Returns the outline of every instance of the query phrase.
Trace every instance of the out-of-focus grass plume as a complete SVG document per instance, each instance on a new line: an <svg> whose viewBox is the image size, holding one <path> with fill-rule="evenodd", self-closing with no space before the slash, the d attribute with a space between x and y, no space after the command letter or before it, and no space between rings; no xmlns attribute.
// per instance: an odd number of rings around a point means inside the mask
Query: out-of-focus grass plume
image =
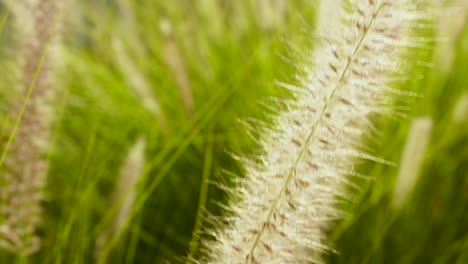
<svg viewBox="0 0 468 264"><path fill-rule="evenodd" d="M0 163L4 167L0 174L1 211L0 216L0 247L13 253L23 256L32 254L40 249L41 237L36 234L39 225L42 221L42 209L41 204L48 168L48 163L46 156L52 128L51 121L54 117L52 104L53 98L59 88L58 84L53 77L57 59L58 40L60 39L59 30L61 22L61 2L54 0L45 0L41 1L26 1L10 3L6 12L12 11L18 39L16 43L18 51L14 62L17 66L18 78L15 85L17 89L11 94L5 119L10 123L5 123L3 128L7 135L2 144Z"/></svg>

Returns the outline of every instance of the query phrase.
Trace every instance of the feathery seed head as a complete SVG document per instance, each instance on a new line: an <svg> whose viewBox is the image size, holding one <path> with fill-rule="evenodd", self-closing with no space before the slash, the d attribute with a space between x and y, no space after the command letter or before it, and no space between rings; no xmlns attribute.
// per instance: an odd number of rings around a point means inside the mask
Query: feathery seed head
<svg viewBox="0 0 468 264"><path fill-rule="evenodd" d="M261 26L265 29L270 30L279 27L283 24L284 19L286 19L288 4L287 6L286 0L256 0L256 10L258 10L258 21Z"/></svg>
<svg viewBox="0 0 468 264"><path fill-rule="evenodd" d="M350 198L350 194L344 190L351 183L347 175L355 175L354 166L357 159L377 159L358 150L356 146L367 132L371 123L370 118L373 114L384 114L387 110L384 106L389 104L387 93L389 84L401 63L398 59L402 49L410 44L406 41L406 33L410 24L417 16L412 13L406 0L351 0L344 19L333 21L337 32L331 32L327 39L318 47L313 55L314 69L308 69L300 78L303 87L284 86L292 90L295 99L286 103L286 110L279 113L272 128L262 135L260 146L262 151L256 162L244 162L246 177L238 180L239 184L233 191L233 198L228 206L229 214L224 220L224 228L219 227L213 232L214 240L205 241L207 256L203 263L300 263L321 262L320 253L332 250L327 246L325 234L332 222L342 217L343 212L336 208L337 197Z"/></svg>
<svg viewBox="0 0 468 264"><path fill-rule="evenodd" d="M10 115L12 120L17 120L12 128L9 142L4 150L7 154L1 174L0 197L1 201L0 214L0 247L18 254L26 255L36 252L40 246L40 239L34 234L41 219L41 208L40 203L43 199L43 188L47 171L47 163L44 157L45 151L45 145L50 139L50 122L47 110L47 105L54 92L54 88L50 83L53 60L52 45L57 41L54 32L59 13L60 1L54 0L39 0L20 3L11 10L18 11L16 21L27 24L21 32L19 57L20 79L18 83L18 91L21 95L12 102Z"/></svg>
<svg viewBox="0 0 468 264"><path fill-rule="evenodd" d="M144 108L155 117L162 131L167 132L167 124L158 98L154 92L149 80L146 77L143 72L139 71L135 62L128 53L121 40L116 38L112 43L112 48L114 49L116 62L128 86L139 100Z"/></svg>
<svg viewBox="0 0 468 264"><path fill-rule="evenodd" d="M194 104L192 92L192 89L179 46L175 38L171 25L168 20L163 20L161 23L161 29L165 36L164 47L164 56L165 62L170 70L175 81L176 82L186 115L191 119L194 114Z"/></svg>
<svg viewBox="0 0 468 264"><path fill-rule="evenodd" d="M437 45L435 51L434 50L438 71L445 75L447 75L451 73L453 67L455 56L455 49L456 41L468 21L468 2L464 0L444 1L434 1L436 6L442 10L440 17L438 19L438 24L436 28L436 37L441 40ZM447 7L445 4L448 4L452 7Z"/></svg>
<svg viewBox="0 0 468 264"><path fill-rule="evenodd" d="M421 170L422 164L424 161L424 157L432 135L433 120L429 117L422 117L414 120L411 125L408 137L400 163L400 166L394 189L393 198L393 207L398 209L402 207L408 196L414 187L416 183Z"/></svg>
<svg viewBox="0 0 468 264"><path fill-rule="evenodd" d="M145 162L146 139L143 137L139 137L129 151L120 169L119 177L111 199L112 204L118 205L116 217L113 218L110 224L98 237L96 244L96 259L99 259L103 253L106 246L114 239L118 240L124 231L124 228L131 215L137 192L137 185L143 173Z"/></svg>
<svg viewBox="0 0 468 264"><path fill-rule="evenodd" d="M455 106L453 113L453 121L457 124L462 124L467 121L468 121L468 92L465 92L458 101Z"/></svg>

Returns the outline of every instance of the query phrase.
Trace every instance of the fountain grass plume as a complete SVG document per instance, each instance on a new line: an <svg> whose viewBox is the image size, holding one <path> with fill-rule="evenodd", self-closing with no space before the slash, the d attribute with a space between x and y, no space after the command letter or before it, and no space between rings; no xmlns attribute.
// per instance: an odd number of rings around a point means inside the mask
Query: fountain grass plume
<svg viewBox="0 0 468 264"><path fill-rule="evenodd" d="M457 124L462 124L468 121L468 92L465 92L460 98L455 105L455 109L454 107L452 118L453 116L453 122Z"/></svg>
<svg viewBox="0 0 468 264"><path fill-rule="evenodd" d="M424 160L431 138L433 127L433 121L430 117L426 116L424 117L420 117L413 120L408 134L407 141L405 145L401 160L398 174L393 192L392 206L396 209L400 209L407 200L417 182L418 179L421 172Z"/></svg>
<svg viewBox="0 0 468 264"><path fill-rule="evenodd" d="M317 29L321 33L326 32L327 36L316 48L311 59L314 67L305 67L304 72L299 78L301 85L297 86L281 84L293 93L293 100L281 100L285 110L279 110L272 126L263 129L259 142L261 151L256 159L242 159L246 177L235 180L238 184L230 190L230 199L225 217L218 219L214 229L206 231L212 238L205 238L202 259L190 258L195 263L269 263L321 263L321 253L334 251L328 244L326 235L334 222L343 217L344 213L338 209L337 204L340 199L353 199L348 187L353 186L353 177L361 177L354 167L361 158L391 164L360 149L364 136L371 134L372 124L371 119L379 115L398 115L397 108L392 106L394 95L405 93L390 87L393 81L402 74L403 52L414 44L409 38L409 31L420 15L415 12L409 0L352 0L343 2L342 15L330 24L320 23L326 29Z"/></svg>
<svg viewBox="0 0 468 264"><path fill-rule="evenodd" d="M161 21L160 27L164 35L164 58L165 62L170 70L178 88L180 97L185 111L186 116L190 119L192 119L194 114L194 102L192 93L192 89L188 75L186 70L186 66L183 60L182 55L174 34L172 30L172 27L169 21L165 19Z"/></svg>
<svg viewBox="0 0 468 264"><path fill-rule="evenodd" d="M119 39L115 38L112 42L112 46L114 50L116 63L117 66L121 72L127 85L132 91L135 96L146 110L154 116L161 130L166 133L168 130L168 125L158 98L154 92L153 88L143 72L139 71L134 59L130 56L124 46L123 42Z"/></svg>
<svg viewBox="0 0 468 264"><path fill-rule="evenodd" d="M441 14L437 22L436 30L435 31L436 35L440 40L434 51L435 60L437 64L437 69L440 74L447 75L451 74L453 70L454 62L456 56L455 52L455 48L457 40L461 34L465 26L468 22L468 1L464 0L443 1L439 0L433 0L435 6L441 10Z"/></svg>
<svg viewBox="0 0 468 264"><path fill-rule="evenodd" d="M45 157L47 144L50 140L51 126L50 122L51 116L49 105L57 84L52 82L52 70L54 63L55 42L57 44L57 26L59 22L61 0L36 0L12 3L18 7L11 8L16 12L15 22L24 26L20 40L18 57L19 67L18 94L11 102L10 119L16 121L10 130L10 136L3 150L0 192L1 196L0 219L0 247L19 255L28 255L40 250L40 238L35 234L41 220L42 209L40 204L43 199L43 189L48 168Z"/></svg>
<svg viewBox="0 0 468 264"><path fill-rule="evenodd" d="M125 226L131 215L138 189L138 183L143 173L145 162L146 140L143 136L138 139L130 149L125 160L124 160L120 169L119 177L111 198L111 203L115 206L116 214L113 218L110 223L102 232L98 237L96 244L96 260L100 260L103 254L106 254L105 250L110 250L112 245L112 240L116 241L120 239L125 230Z"/></svg>

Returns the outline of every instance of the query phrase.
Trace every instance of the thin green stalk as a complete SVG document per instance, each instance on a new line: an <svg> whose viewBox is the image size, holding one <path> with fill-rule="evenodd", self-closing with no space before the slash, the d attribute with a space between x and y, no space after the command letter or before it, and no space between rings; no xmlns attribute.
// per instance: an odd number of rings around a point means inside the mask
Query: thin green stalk
<svg viewBox="0 0 468 264"><path fill-rule="evenodd" d="M197 211L196 219L192 235L192 239L190 243L189 254L190 256L194 256L198 250L200 237L200 232L203 225L204 214L203 213L204 208L205 208L208 195L208 185L212 171L213 155L214 134L212 130L211 130L208 135L205 154L205 159L203 169L203 174L200 189L199 201Z"/></svg>

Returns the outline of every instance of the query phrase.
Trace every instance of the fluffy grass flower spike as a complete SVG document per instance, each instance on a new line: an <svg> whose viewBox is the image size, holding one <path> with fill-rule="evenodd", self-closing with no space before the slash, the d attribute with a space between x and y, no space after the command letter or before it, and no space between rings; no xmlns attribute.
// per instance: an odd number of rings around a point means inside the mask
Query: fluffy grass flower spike
<svg viewBox="0 0 468 264"><path fill-rule="evenodd" d="M242 179L232 192L230 203L227 207L229 212L222 225L212 232L214 240L205 240L206 258L195 263L269 263L321 263L321 253L332 250L326 243L326 233L334 221L341 218L343 214L337 207L338 199L350 199L351 193L347 191L352 184L352 176L360 177L354 169L357 159L368 159L380 162L386 162L360 150L363 137L372 130L371 118L378 114L387 115L398 114L391 105L393 99L388 95L402 93L391 88L391 82L400 71L402 63L401 54L409 44L407 36L408 30L418 15L412 12L410 2L403 0L353 0L344 2L343 14L338 22L333 20L326 38L316 49L311 59L315 67L306 69L300 80L303 84L299 87L283 84L294 93L294 100L284 102L286 110L279 113L273 126L261 134L260 145L262 151L257 160L249 160L244 163L246 177Z"/></svg>
<svg viewBox="0 0 468 264"><path fill-rule="evenodd" d="M2 158L3 166L1 176L0 197L1 201L0 214L0 247L20 255L27 255L36 252L40 247L40 239L35 232L41 220L41 202L43 198L42 190L44 186L48 166L44 156L46 151L45 147L50 140L50 115L48 107L55 88L51 82L51 70L53 66L53 46L56 41L57 24L60 16L60 0L38 0L36 1L27 1L14 3L21 7L16 8L18 17L15 22L22 23L28 22L24 34L21 38L19 57L20 64L19 97L11 101L11 120L16 120L9 139L3 150Z"/></svg>
<svg viewBox="0 0 468 264"><path fill-rule="evenodd" d="M111 202L116 208L116 214L108 225L98 237L96 244L96 259L99 260L105 252L105 250L109 250L113 239L117 240L120 239L124 231L125 223L129 220L136 196L138 190L137 186L143 172L146 160L145 156L146 144L146 140L143 136L138 139L130 149L120 169L119 179L118 180L111 198Z"/></svg>

